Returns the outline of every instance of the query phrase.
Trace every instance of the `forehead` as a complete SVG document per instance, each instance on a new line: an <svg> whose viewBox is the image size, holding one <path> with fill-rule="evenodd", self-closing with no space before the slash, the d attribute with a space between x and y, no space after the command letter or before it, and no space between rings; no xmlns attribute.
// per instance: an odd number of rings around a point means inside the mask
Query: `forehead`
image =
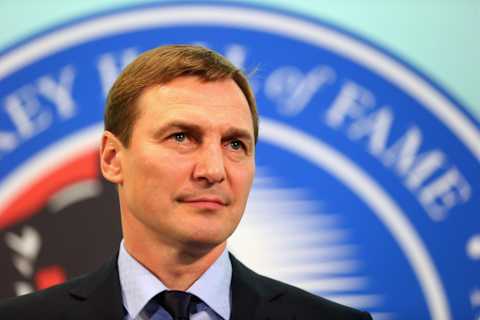
<svg viewBox="0 0 480 320"><path fill-rule="evenodd" d="M158 85L147 88L140 96L137 103L139 114L137 121L138 124L148 122L160 124L168 121L181 119L194 122L200 124L204 122L207 125L233 125L243 127L253 133L253 122L248 102L243 93L234 80L230 79L206 82L201 80L197 77L189 76L178 78L166 84Z"/></svg>

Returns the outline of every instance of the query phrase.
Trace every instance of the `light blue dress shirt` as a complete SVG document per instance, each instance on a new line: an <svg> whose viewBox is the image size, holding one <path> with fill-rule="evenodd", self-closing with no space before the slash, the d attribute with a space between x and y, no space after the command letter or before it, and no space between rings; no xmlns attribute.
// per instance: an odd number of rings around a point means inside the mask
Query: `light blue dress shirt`
<svg viewBox="0 0 480 320"><path fill-rule="evenodd" d="M151 298L163 291L168 289L161 281L127 252L122 241L120 245L118 260L119 275L122 293L123 304L127 313L123 320L143 320L150 319L147 314L151 314L148 309L151 304L147 305ZM231 304L230 288L232 269L226 248L221 255L207 270L187 291L187 292L195 295L203 301L197 305L197 311L189 317L192 320L228 320L230 316ZM169 314L162 308L155 313L154 319L163 320L171 320Z"/></svg>

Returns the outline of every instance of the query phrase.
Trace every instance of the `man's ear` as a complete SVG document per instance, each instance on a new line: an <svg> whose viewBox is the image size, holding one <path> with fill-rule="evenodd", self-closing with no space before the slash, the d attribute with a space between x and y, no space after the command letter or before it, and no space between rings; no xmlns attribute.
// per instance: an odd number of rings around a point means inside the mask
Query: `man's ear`
<svg viewBox="0 0 480 320"><path fill-rule="evenodd" d="M108 131L104 131L101 142L100 151L100 166L103 176L109 181L116 184L121 184L123 181L122 163L121 158L121 153L124 148L123 144L121 142L115 135Z"/></svg>

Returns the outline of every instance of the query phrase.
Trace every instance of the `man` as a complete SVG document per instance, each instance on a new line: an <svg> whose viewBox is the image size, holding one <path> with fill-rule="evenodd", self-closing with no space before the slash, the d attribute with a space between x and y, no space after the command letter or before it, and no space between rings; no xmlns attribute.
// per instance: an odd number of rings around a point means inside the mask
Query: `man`
<svg viewBox="0 0 480 320"><path fill-rule="evenodd" d="M326 300L293 287L259 275L248 269L226 251L226 242L237 226L243 214L255 172L255 145L258 135L258 118L254 97L245 75L221 56L205 48L194 46L163 46L144 53L126 68L114 84L109 94L105 115L105 127L100 150L101 170L105 178L117 185L123 235L119 253L99 271L47 290L7 301L0 305L0 319L262 319L371 319L370 315Z"/></svg>

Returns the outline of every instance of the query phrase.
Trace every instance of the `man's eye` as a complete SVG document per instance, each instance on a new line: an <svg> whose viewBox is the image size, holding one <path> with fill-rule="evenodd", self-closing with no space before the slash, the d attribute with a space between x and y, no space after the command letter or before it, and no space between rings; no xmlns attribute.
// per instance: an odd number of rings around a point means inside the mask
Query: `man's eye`
<svg viewBox="0 0 480 320"><path fill-rule="evenodd" d="M172 136L175 141L179 143L184 142L186 139L186 134L182 132L179 132L172 135Z"/></svg>
<svg viewBox="0 0 480 320"><path fill-rule="evenodd" d="M241 149L244 147L243 143L239 140L232 140L231 142L230 140L230 145L232 149L236 150L240 150Z"/></svg>

